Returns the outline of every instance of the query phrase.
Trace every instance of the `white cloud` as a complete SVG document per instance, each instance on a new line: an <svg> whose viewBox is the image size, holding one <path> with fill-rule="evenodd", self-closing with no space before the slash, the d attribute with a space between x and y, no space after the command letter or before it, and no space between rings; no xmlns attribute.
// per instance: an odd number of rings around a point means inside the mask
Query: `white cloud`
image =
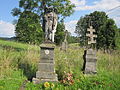
<svg viewBox="0 0 120 90"><path fill-rule="evenodd" d="M87 10L96 11L94 10L101 11L107 11L116 7L120 6L120 0L101 0L92 2L91 1L92 5L88 5L86 4L90 2L86 0L70 0L72 3L76 5L76 6L75 10L78 11L85 10L83 11ZM114 12L114 9L112 12L106 13L110 16L109 17L114 19L118 27L120 28L120 12L119 14L120 10L120 7L118 10L117 8ZM77 21L78 20L74 20L74 21L67 22L65 25L66 25L66 27L68 30L69 31L73 34L71 35L74 35L75 28Z"/></svg>
<svg viewBox="0 0 120 90"><path fill-rule="evenodd" d="M120 0L103 0L91 2L94 4L92 5L87 5L86 1L87 3L87 0L70 0L72 3L76 5L75 11L76 9L77 11L84 10L108 10L120 5Z"/></svg>
<svg viewBox="0 0 120 90"><path fill-rule="evenodd" d="M118 27L120 28L120 12L119 14L120 10L120 7L112 11L107 13L109 17L114 19Z"/></svg>
<svg viewBox="0 0 120 90"><path fill-rule="evenodd" d="M15 36L14 29L15 31L15 26L12 24L8 22L2 21L0 21L0 37L10 37Z"/></svg>
<svg viewBox="0 0 120 90"><path fill-rule="evenodd" d="M120 28L120 17L115 17L112 19L114 19L118 27Z"/></svg>
<svg viewBox="0 0 120 90"><path fill-rule="evenodd" d="M74 4L76 5L74 6L84 6L86 4L86 0L69 0Z"/></svg>
<svg viewBox="0 0 120 90"><path fill-rule="evenodd" d="M66 29L67 30L73 35L75 35L74 30L75 32L75 27L78 21L76 20L72 20L74 21L70 21L65 23Z"/></svg>
<svg viewBox="0 0 120 90"><path fill-rule="evenodd" d="M107 10L111 9L120 5L120 1L118 0L101 0L101 1L96 3L93 7L93 9L103 10Z"/></svg>

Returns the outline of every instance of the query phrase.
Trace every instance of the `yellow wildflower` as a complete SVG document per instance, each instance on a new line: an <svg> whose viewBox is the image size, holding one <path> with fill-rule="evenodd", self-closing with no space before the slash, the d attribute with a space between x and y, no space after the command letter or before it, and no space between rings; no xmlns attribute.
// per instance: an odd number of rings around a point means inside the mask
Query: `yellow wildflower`
<svg viewBox="0 0 120 90"><path fill-rule="evenodd" d="M47 81L46 83L45 81L44 86L46 88L50 87L50 85Z"/></svg>
<svg viewBox="0 0 120 90"><path fill-rule="evenodd" d="M54 83L51 83L51 87L53 88L55 86Z"/></svg>

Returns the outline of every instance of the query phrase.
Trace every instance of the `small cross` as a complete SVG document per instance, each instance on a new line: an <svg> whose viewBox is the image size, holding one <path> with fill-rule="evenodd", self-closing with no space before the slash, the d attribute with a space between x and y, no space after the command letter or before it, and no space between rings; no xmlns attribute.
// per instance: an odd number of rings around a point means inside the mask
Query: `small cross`
<svg viewBox="0 0 120 90"><path fill-rule="evenodd" d="M95 32L95 28L94 30L92 26L89 26L91 27L86 30L90 32L91 33L85 35L87 36L91 39L89 41L88 39L88 44L96 43L96 40L93 39L97 37L97 35L94 35L93 32Z"/></svg>

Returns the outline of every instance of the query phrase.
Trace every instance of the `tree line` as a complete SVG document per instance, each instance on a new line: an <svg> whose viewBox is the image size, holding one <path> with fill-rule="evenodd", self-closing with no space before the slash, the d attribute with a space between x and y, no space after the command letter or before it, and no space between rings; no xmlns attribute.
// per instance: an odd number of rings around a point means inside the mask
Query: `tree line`
<svg viewBox="0 0 120 90"><path fill-rule="evenodd" d="M39 44L43 42L44 38L44 33L42 29L42 19L45 9L45 7L49 7L49 6L57 9L58 18L59 18L58 22L57 31L55 35L55 42L58 46L59 45L64 41L65 33L66 29L65 31L64 19L74 13L74 9L75 5L70 2L70 0L20 0L19 3L19 7L12 10L12 15L18 17L18 19L16 23L16 31L15 29L16 39L19 41L27 43L35 44ZM116 49L116 47L120 47L120 30L116 25L114 20L108 17L105 12L103 12L95 11L95 12L88 14L90 15L85 15L84 17L80 17L80 18L77 23L75 32L77 35L76 37L71 35L69 32L68 37L68 42L71 43L75 43L79 42L81 46L87 46L87 36L86 38L87 29L91 24L95 30L98 37L95 39L97 39L97 43L93 46L96 46L97 49L101 49L101 48L105 50L112 49Z"/></svg>
<svg viewBox="0 0 120 90"><path fill-rule="evenodd" d="M20 0L19 3L19 7L12 10L12 14L13 16L17 16L18 18L16 26L16 28L15 32L17 40L22 42L36 44L41 44L39 43L43 42L44 38L44 33L42 29L42 24L43 20L42 19L45 11L45 7L52 7L57 9L57 14L59 19L58 22L57 30L55 38L55 42L58 44L59 44L63 41L65 32L64 34L65 29L64 20L67 16L69 16L74 12L73 8L76 6L74 5L69 1L71 0Z"/></svg>
<svg viewBox="0 0 120 90"><path fill-rule="evenodd" d="M96 31L97 36L96 41L97 41L96 44L93 45L96 46L97 49L102 49L107 50L112 49L116 49L116 47L119 47L120 41L120 30L116 25L114 20L108 17L108 16L105 12L93 11L95 12L88 14L90 15L85 15L84 17L80 17L79 21L77 23L75 32L78 36L80 39L80 45L83 46L87 46L87 44L88 38L86 37L87 29L88 28L90 27L88 26L93 26L93 27Z"/></svg>

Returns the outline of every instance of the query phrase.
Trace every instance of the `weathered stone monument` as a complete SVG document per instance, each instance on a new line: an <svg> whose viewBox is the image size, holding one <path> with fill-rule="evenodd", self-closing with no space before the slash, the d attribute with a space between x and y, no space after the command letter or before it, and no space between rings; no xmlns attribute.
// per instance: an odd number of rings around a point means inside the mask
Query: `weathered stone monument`
<svg viewBox="0 0 120 90"><path fill-rule="evenodd" d="M85 35L89 37L88 44L89 46L90 44L90 48L88 48L88 49L84 51L83 60L84 58L84 65L83 66L84 74L96 74L97 73L96 68L97 57L96 56L96 52L94 49L93 51L92 44L96 43L96 40L93 39L97 37L97 35L94 35L93 31L94 32L95 32L95 28L94 30L92 26L89 26L91 27L86 30L90 32L91 33Z"/></svg>
<svg viewBox="0 0 120 90"><path fill-rule="evenodd" d="M54 38L57 26L57 24L58 18L56 12L58 11L54 8L48 7L49 8L45 8L45 13L43 19L43 29L45 33L45 41L49 42L48 41L48 40L52 42L54 42Z"/></svg>
<svg viewBox="0 0 120 90"><path fill-rule="evenodd" d="M40 60L38 66L38 71L36 73L36 78L33 78L33 82L35 83L39 83L49 81L55 82L58 81L57 74L55 73L54 64L55 64L54 59L54 51L55 47L54 42L54 34L55 32L53 31L56 31L57 21L57 16L53 8L49 8L50 7L46 8L46 9L43 22L44 23L43 28L43 29L45 33L45 41L44 43L40 45Z"/></svg>
<svg viewBox="0 0 120 90"><path fill-rule="evenodd" d="M86 30L91 33L85 35L88 37L89 37L88 44L89 45L93 44L91 43L96 43L96 41L97 40L93 39L97 37L97 35L94 35L95 29L94 30L92 26L89 26L91 27Z"/></svg>
<svg viewBox="0 0 120 90"><path fill-rule="evenodd" d="M66 29L65 34L65 38L63 43L62 41L62 44L61 49L65 51L67 51L68 46L67 37L68 31Z"/></svg>

